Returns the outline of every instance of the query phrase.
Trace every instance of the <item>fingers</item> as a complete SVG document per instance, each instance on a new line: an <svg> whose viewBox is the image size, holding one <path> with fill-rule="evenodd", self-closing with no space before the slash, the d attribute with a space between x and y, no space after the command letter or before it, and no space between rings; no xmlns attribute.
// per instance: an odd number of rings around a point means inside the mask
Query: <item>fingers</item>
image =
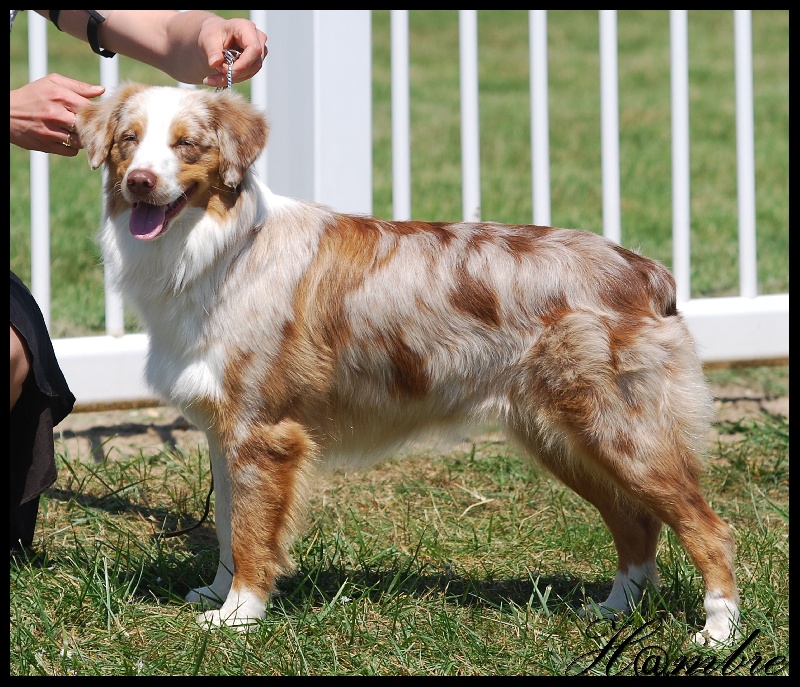
<svg viewBox="0 0 800 687"><path fill-rule="evenodd" d="M256 29L253 35L247 41L243 40L241 51L242 53L233 66L233 81L238 82L248 79L255 75L261 68L268 52L267 41L267 36L261 31Z"/></svg>
<svg viewBox="0 0 800 687"><path fill-rule="evenodd" d="M39 150L46 153L69 157L73 157L77 156L82 147L79 137L76 133L63 130L53 130L41 135L37 141L35 146L31 146L30 149Z"/></svg>
<svg viewBox="0 0 800 687"><path fill-rule="evenodd" d="M77 116L76 112L89 101L82 99L77 105L74 112L69 104L64 107L58 121L60 125L51 124L52 129L51 133L52 137L58 143L57 150L51 151L64 156L73 157L84 147L76 128Z"/></svg>
<svg viewBox="0 0 800 687"><path fill-rule="evenodd" d="M75 126L77 112L87 104L105 91L105 87L72 79L56 73L52 73L40 80L42 89L39 94L40 102L32 110L40 113L43 122L58 144L69 150L55 150L60 154L74 155L82 147ZM36 82L32 85L40 85Z"/></svg>
<svg viewBox="0 0 800 687"><path fill-rule="evenodd" d="M105 90L104 86L83 82L69 78L57 73L53 73L43 78L44 79L70 91L84 99L88 99L95 98L103 94Z"/></svg>
<svg viewBox="0 0 800 687"><path fill-rule="evenodd" d="M76 129L76 114L68 111L66 111L69 118L69 124L66 124L59 128L55 128L49 132L48 139L50 150L45 152L49 152L68 157L75 157L83 146Z"/></svg>
<svg viewBox="0 0 800 687"><path fill-rule="evenodd" d="M44 78L30 83L18 89L11 90L9 102L10 116L10 143L26 149L67 156L76 156L81 147L80 140L75 128L76 112L89 101L76 93L62 81L56 78Z"/></svg>
<svg viewBox="0 0 800 687"><path fill-rule="evenodd" d="M62 155L72 156L76 155L81 147L80 143L76 135L68 131L65 136L65 139L60 143L70 152L61 152Z"/></svg>
<svg viewBox="0 0 800 687"><path fill-rule="evenodd" d="M238 59L234 62L231 74L233 82L242 82L254 76L261 68L268 52L267 43L267 35L256 27L252 22L242 19L233 19L225 22L222 40L225 49L235 50L241 53ZM206 86L223 87L227 86L228 66L221 50L209 54L209 65L219 74L209 75L203 82Z"/></svg>
<svg viewBox="0 0 800 687"><path fill-rule="evenodd" d="M61 155L72 157L78 154L79 150L83 147L76 129L77 113L68 105L63 108L58 120L58 124L52 122L52 136L60 146L54 152ZM81 104L77 105L76 110L83 106L87 101L84 100Z"/></svg>
<svg viewBox="0 0 800 687"><path fill-rule="evenodd" d="M233 82L241 82L251 78L260 70L267 53L267 48L266 43L259 48L254 46L250 46L245 49L239 59L235 61L233 65L232 78Z"/></svg>
<svg viewBox="0 0 800 687"><path fill-rule="evenodd" d="M53 151L60 155L75 156L82 147L76 128L76 113L89 102L89 99L97 97L105 91L105 87L76 80L55 73L44 77L59 87L58 96L51 99L54 105L59 104L60 108L49 123L52 133L60 147Z"/></svg>

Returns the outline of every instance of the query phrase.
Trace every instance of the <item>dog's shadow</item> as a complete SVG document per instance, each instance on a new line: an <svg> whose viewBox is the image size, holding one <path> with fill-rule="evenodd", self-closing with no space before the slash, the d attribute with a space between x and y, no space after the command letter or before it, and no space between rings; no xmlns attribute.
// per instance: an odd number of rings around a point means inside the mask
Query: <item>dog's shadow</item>
<svg viewBox="0 0 800 687"><path fill-rule="evenodd" d="M574 612L582 607L586 597L605 598L609 585L593 584L568 574L546 576L507 578L492 578L454 571L450 568L443 571L409 570L411 565L402 566L404 561L398 560L382 566L355 569L336 566L307 568L301 565L294 576L282 580L277 600L284 606L296 607L326 605L336 601L346 604L363 600L386 604L387 600L401 594L422 599L443 599L446 603L461 606L497 609L511 605L546 612Z"/></svg>
<svg viewBox="0 0 800 687"><path fill-rule="evenodd" d="M420 599L439 598L452 605L496 610L509 607L530 608L532 612L573 616L584 608L588 600L600 601L607 598L612 582L594 582L566 573L548 575L532 574L509 578L495 578L457 571L448 564L443 570L433 570L412 560L390 557L384 565L357 567L300 561L294 574L280 580L278 590L273 600L288 615L305 615L309 608L322 607L335 603L347 604L365 600L381 604L400 594ZM47 493L50 498L67 501L72 500L86 508L101 508L110 512L133 512L154 523L152 540L159 543L156 554L140 558L128 570L121 564L114 571L120 585L136 587L131 596L143 602L184 603L184 595L191 589L202 587L213 579L217 563L217 540L214 525L197 519L188 520L167 509L147 507L130 501L120 494L109 497L90 497L71 490L52 488ZM98 547L76 547L66 565L74 566L83 556L87 559L81 564L90 569L94 562L89 558L99 556ZM663 591L655 602L657 610L666 610L686 594L681 589ZM58 557L46 554L37 559L37 566L57 567L60 563ZM687 608L687 622L702 622L702 613ZM174 539L170 534L183 528L188 530Z"/></svg>

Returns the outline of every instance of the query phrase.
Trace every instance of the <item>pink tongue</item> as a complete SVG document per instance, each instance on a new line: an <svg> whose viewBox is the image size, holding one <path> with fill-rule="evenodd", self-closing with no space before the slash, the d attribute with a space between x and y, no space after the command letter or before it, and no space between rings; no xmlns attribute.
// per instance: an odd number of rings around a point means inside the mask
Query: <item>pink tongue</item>
<svg viewBox="0 0 800 687"><path fill-rule="evenodd" d="M129 227L131 234L135 237L142 239L149 239L154 238L160 234L164 227L166 210L165 206L156 206L141 202L133 206L130 218Z"/></svg>

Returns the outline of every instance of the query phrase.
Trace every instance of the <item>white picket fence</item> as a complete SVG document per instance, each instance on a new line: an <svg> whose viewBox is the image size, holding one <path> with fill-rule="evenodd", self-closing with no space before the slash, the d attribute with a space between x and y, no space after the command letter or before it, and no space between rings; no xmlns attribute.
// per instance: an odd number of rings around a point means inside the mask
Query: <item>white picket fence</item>
<svg viewBox="0 0 800 687"><path fill-rule="evenodd" d="M372 212L371 43L371 10L251 10L251 19L268 33L270 50L282 59L269 59L251 84L251 101L269 110L273 131L281 131L256 163L259 173L276 193L325 202L342 211ZM751 10L734 10L737 169L739 226L740 295L736 297L690 298L689 112L687 10L670 10L671 47L673 271L678 287L678 300L706 364L789 361L789 294L757 294ZM146 335L124 333L121 301L110 294L106 308L106 335L54 340L57 356L77 399L76 408L145 404L154 401L142 378L147 348ZM620 241L620 212L616 10L600 10L600 66L603 202L603 234L616 241ZM463 218L480 219L480 162L479 158L477 10L459 10ZM393 216L397 220L411 217L408 10L392 10L391 17ZM533 223L550 225L547 59L547 15L545 10L529 10L530 44ZM50 287L48 156L31 152L32 289L49 323ZM31 11L29 18L30 79L47 75L46 21ZM100 81L110 92L118 82L118 58L100 58Z"/></svg>

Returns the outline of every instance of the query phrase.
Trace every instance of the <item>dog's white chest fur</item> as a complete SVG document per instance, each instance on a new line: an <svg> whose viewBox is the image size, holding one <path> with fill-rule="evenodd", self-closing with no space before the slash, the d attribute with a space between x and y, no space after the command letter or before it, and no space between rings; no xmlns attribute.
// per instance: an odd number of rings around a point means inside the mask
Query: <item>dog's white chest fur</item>
<svg viewBox="0 0 800 687"><path fill-rule="evenodd" d="M190 207L159 240L159 248L134 238L128 229L129 212L107 220L101 236L107 263L117 277L117 287L139 310L151 341L146 370L147 382L172 403L189 412L197 398L219 400L223 395L224 378L231 352L256 347L265 360L274 360L281 345L280 332L271 323L291 320L293 289L303 273L318 237L313 231L281 236L280 224L273 221L275 213L292 213L293 201L273 195L261 182L249 176L242 184L247 190L231 217L224 222ZM257 250L261 257L257 270L253 270L250 255ZM286 259L286 245L292 245L292 260Z"/></svg>

